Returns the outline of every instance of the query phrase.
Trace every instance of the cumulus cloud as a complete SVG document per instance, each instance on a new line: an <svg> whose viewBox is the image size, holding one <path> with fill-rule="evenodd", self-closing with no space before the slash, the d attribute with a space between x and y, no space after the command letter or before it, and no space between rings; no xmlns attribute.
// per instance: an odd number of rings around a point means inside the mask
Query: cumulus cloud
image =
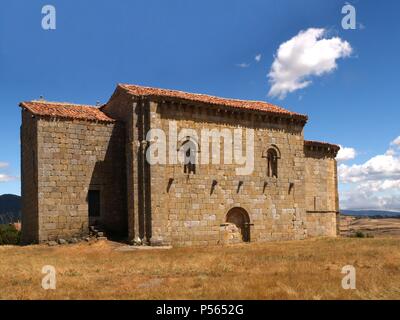
<svg viewBox="0 0 400 320"><path fill-rule="evenodd" d="M262 57L262 55L261 54L257 54L255 57L255 60L256 62L260 62Z"/></svg>
<svg viewBox="0 0 400 320"><path fill-rule="evenodd" d="M398 137L391 142L391 145L394 146L400 147L400 136Z"/></svg>
<svg viewBox="0 0 400 320"><path fill-rule="evenodd" d="M342 162L350 160L355 158L356 154L356 152L354 148L346 147L344 147L340 145L340 149L337 155L336 159L338 162Z"/></svg>
<svg viewBox="0 0 400 320"><path fill-rule="evenodd" d="M343 183L375 182L375 187L377 183L379 183L388 185L388 181L400 181L400 136L391 142L388 150L383 154L374 156L362 164L354 164L350 166L343 164L339 165L338 172L340 181ZM372 184L368 185L372 187Z"/></svg>
<svg viewBox="0 0 400 320"><path fill-rule="evenodd" d="M341 209L358 209L377 210L400 211L400 194L384 195L376 194L369 192L363 192L358 191L354 192L345 193L341 195Z"/></svg>
<svg viewBox="0 0 400 320"><path fill-rule="evenodd" d="M382 155L378 155L373 157L364 163L362 164L356 164L349 166L342 164L338 167L340 181L344 183L355 182L383 180L386 179L400 179L400 157L396 154L384 154Z"/></svg>
<svg viewBox="0 0 400 320"><path fill-rule="evenodd" d="M379 192L394 189L400 189L400 180L386 179L381 180L369 181L368 181L361 183L360 184L356 189L362 191L366 191Z"/></svg>
<svg viewBox="0 0 400 320"><path fill-rule="evenodd" d="M350 189L341 194L341 207L349 209L375 209L396 210L400 210L400 139L397 138L391 142L388 150L383 154L377 155L360 164L354 164L350 166L345 164L340 164L338 168L338 175L340 183L349 185Z"/></svg>
<svg viewBox="0 0 400 320"><path fill-rule="evenodd" d="M271 86L269 95L283 98L289 93L309 86L312 82L310 76L319 76L331 72L337 68L336 59L347 57L352 53L352 48L350 44L338 37L326 38L326 30L322 28L311 28L304 31L300 31L297 35L280 45L276 54L268 76Z"/></svg>

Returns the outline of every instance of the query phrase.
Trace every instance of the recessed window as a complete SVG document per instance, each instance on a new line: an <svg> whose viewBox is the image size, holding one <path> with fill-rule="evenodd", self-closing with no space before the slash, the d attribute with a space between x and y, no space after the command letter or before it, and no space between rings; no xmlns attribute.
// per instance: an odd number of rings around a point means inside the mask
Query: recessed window
<svg viewBox="0 0 400 320"><path fill-rule="evenodd" d="M272 148L270 148L267 152L267 176L269 177L273 177L277 178L278 176L278 155L276 150Z"/></svg>
<svg viewBox="0 0 400 320"><path fill-rule="evenodd" d="M88 203L89 217L100 217L100 191L98 190L89 190L88 195Z"/></svg>
<svg viewBox="0 0 400 320"><path fill-rule="evenodd" d="M189 174L195 174L196 172L196 160L197 148L196 144L192 141L191 140L187 140L182 144L182 148L184 155L184 173Z"/></svg>

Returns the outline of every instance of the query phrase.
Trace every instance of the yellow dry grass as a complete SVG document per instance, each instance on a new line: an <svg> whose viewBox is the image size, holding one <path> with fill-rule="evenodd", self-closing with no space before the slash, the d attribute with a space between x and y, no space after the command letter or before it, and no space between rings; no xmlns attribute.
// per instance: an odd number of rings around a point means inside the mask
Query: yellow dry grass
<svg viewBox="0 0 400 320"><path fill-rule="evenodd" d="M400 299L400 239L390 238L368 239L338 238L280 242L257 244L256 243L222 247L176 248L169 250L140 250L123 252L115 250L118 244L108 242L88 243L58 247L39 246L19 247L0 247L0 299L389 299ZM55 266L57 273L57 290L43 290L40 284L44 275L40 272L45 264ZM344 265L353 265L356 269L356 290L343 290L341 284L342 277L341 270Z"/></svg>

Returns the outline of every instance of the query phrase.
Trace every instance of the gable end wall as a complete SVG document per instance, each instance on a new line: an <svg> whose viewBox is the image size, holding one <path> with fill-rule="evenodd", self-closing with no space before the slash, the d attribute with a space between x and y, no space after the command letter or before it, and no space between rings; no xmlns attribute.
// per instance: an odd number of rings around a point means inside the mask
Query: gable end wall
<svg viewBox="0 0 400 320"><path fill-rule="evenodd" d="M38 173L31 183L38 185L35 191L38 196L37 207L32 216L26 204L23 208L23 217L29 217L33 216L37 221L38 230L35 241L39 242L85 236L89 233L88 194L89 189L100 190L101 217L96 220L107 227L109 231L122 234L127 231L124 150L124 126L120 123L101 123L76 120L63 120L52 118L36 118L37 144L31 148L36 149L37 162L34 171ZM22 150L30 150L28 135L22 135ZM32 227L30 223L22 223L23 234L29 234ZM31 189L30 183L24 178L23 189ZM22 171L29 172L29 165ZM28 197L24 202L30 201Z"/></svg>
<svg viewBox="0 0 400 320"><path fill-rule="evenodd" d="M327 236L338 236L338 230L339 208L337 185L337 164L335 159L332 155L328 155L322 150L310 150L306 149L305 152L306 159L305 163L306 175L306 199L307 221L308 237Z"/></svg>

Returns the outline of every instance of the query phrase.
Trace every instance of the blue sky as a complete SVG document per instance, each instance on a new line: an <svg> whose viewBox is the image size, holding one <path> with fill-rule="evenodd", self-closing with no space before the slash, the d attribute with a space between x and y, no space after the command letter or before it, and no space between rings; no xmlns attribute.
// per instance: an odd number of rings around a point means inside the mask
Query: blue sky
<svg viewBox="0 0 400 320"><path fill-rule="evenodd" d="M19 139L20 111L17 104L21 101L35 99L42 95L48 100L93 104L97 101L106 102L119 82L169 88L236 98L269 101L295 111L308 114L310 118L304 133L307 139L324 140L354 149L356 153L354 158L342 163L343 182L339 185L344 199L351 194L345 206L353 208L351 197L359 197L357 183L380 180L370 176L356 177L376 169L368 161L393 149L395 171L383 171L380 181L399 182L397 175L397 150L391 142L400 135L398 102L400 65L398 60L400 24L398 20L400 1L357 1L349 2L356 8L357 30L344 30L341 25L343 1L286 0L272 1L261 0L235 1L184 0L108 1L27 1L2 1L0 13L0 106L2 111L0 119L0 175L10 177L11 181L0 182L0 193L20 193L20 148ZM337 37L351 45L352 55L336 60L337 68L320 76L311 76L312 84L303 89L288 93L284 99L268 96L270 85L267 77L280 45L308 28L324 28L327 38ZM42 30L42 6L52 4L57 10L57 30ZM400 204L395 188L378 189L372 196L389 197ZM381 208L393 208L382 200ZM256 54L261 54L261 61L255 61ZM367 185L361 192L367 192L372 187Z"/></svg>

